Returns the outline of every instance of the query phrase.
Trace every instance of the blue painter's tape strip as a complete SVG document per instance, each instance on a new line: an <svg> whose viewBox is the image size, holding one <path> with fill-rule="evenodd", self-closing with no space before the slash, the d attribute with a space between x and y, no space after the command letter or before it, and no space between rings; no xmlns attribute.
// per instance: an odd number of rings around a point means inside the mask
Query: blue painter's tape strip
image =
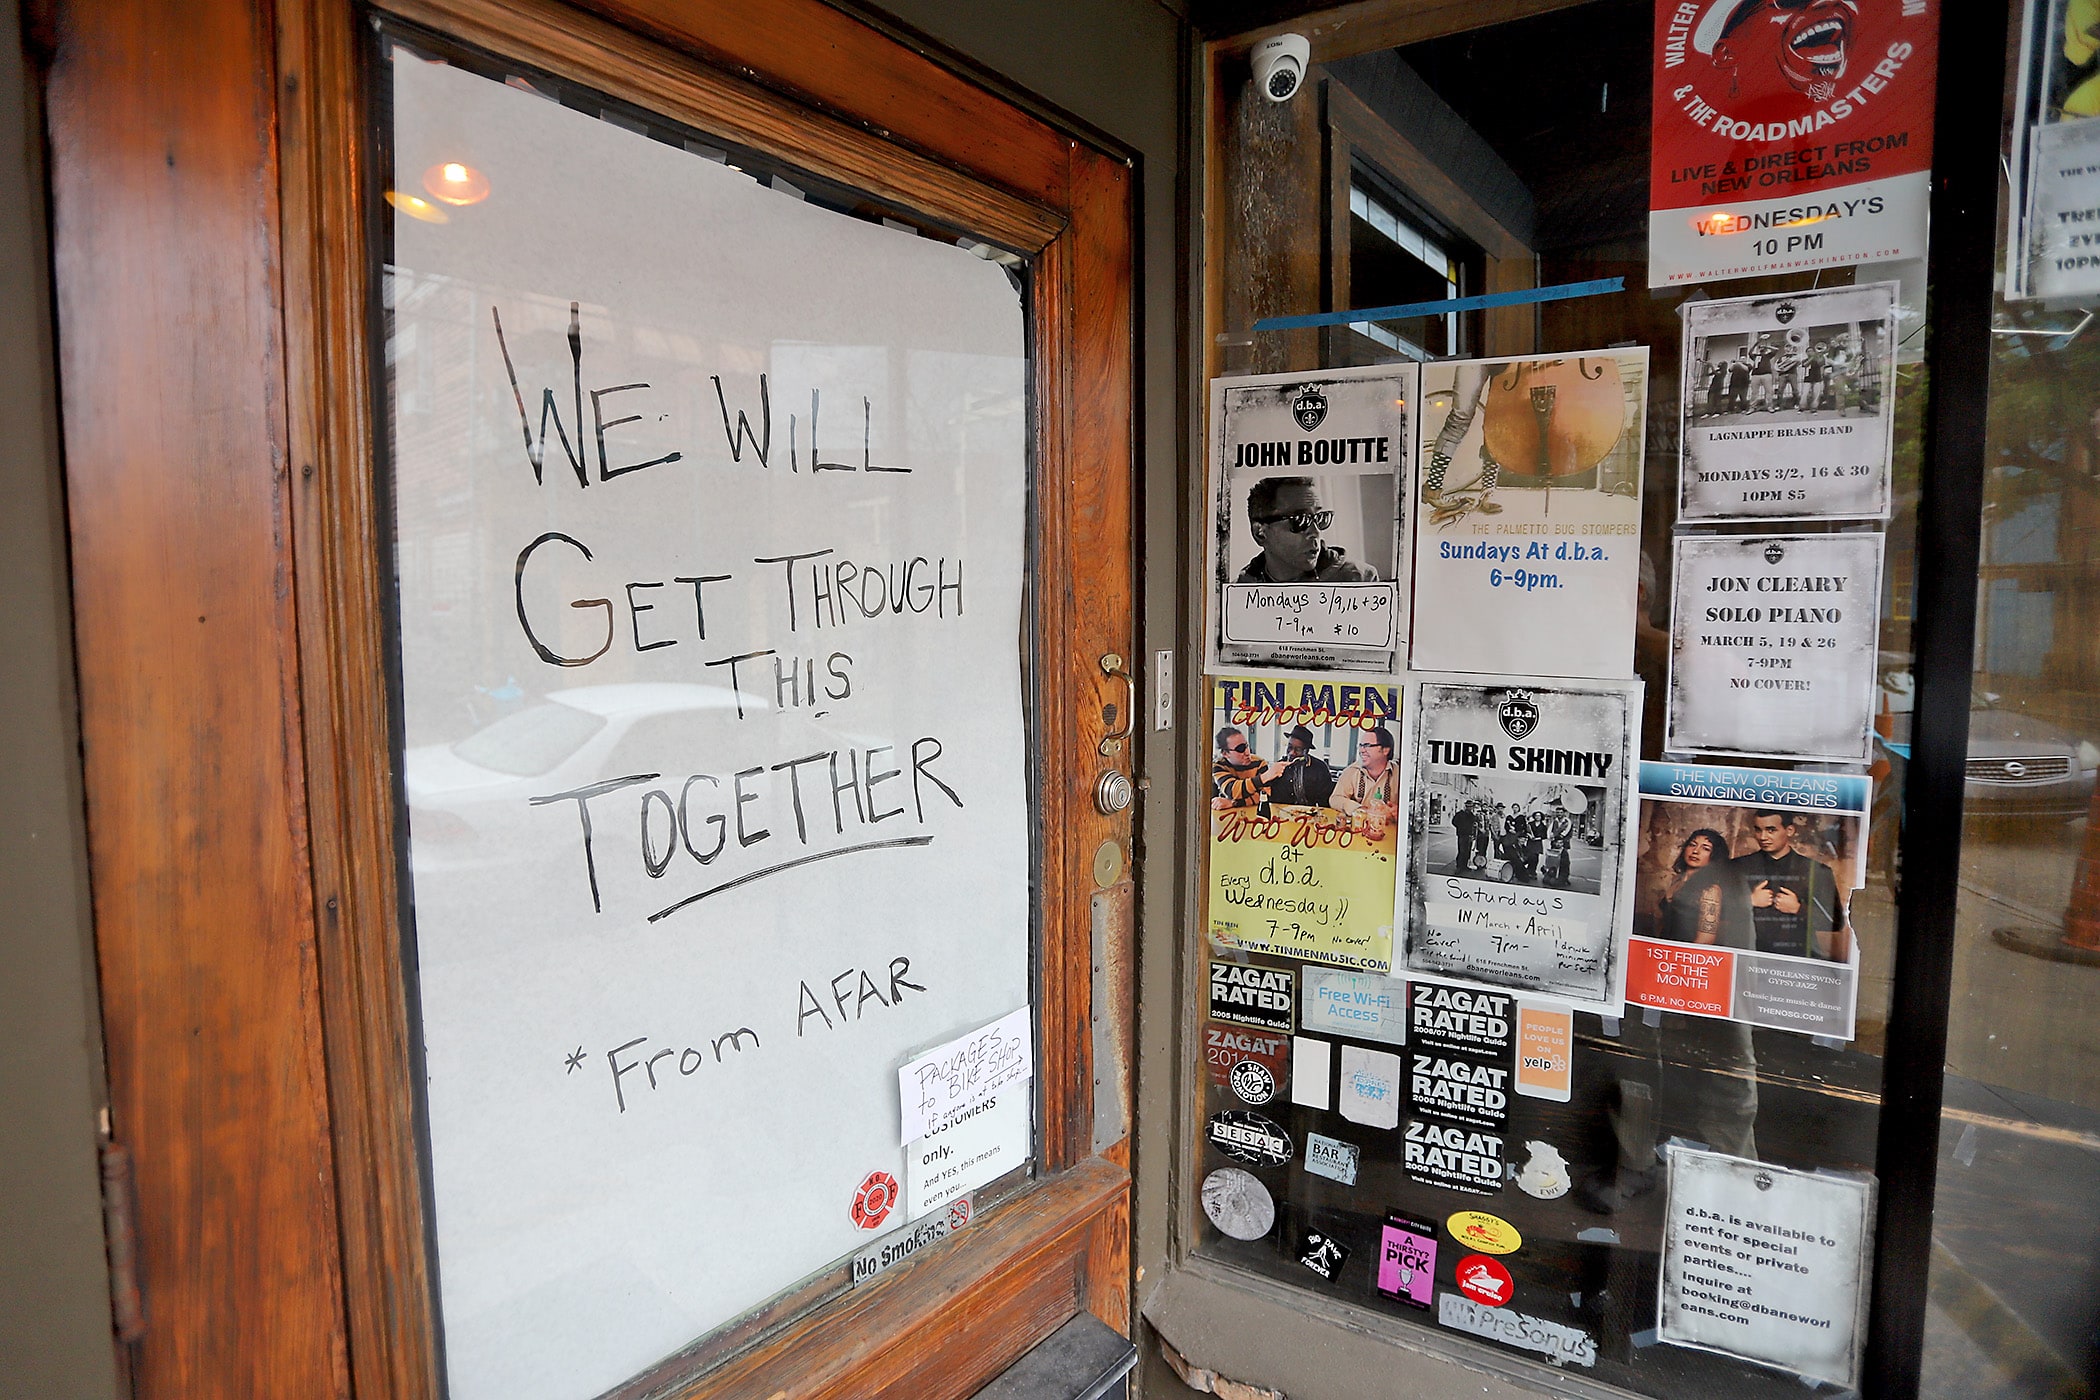
<svg viewBox="0 0 2100 1400"><path fill-rule="evenodd" d="M1601 279L1507 292L1328 313L1261 318L1252 327L1255 332L1296 329L1374 321L1387 321L1572 299L1624 291L1624 277Z"/></svg>

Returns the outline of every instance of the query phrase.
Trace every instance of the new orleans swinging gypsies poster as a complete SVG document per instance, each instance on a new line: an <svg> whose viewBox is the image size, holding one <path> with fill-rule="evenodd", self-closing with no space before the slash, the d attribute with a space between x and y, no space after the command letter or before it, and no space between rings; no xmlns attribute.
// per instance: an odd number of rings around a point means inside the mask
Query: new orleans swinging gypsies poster
<svg viewBox="0 0 2100 1400"><path fill-rule="evenodd" d="M1640 681L1571 682L1536 677L1476 678L1417 675L1405 686L1405 771L1408 781L1407 879L1397 920L1403 931L1397 973L1511 990L1606 1014L1620 1014L1632 904L1633 764L1642 709Z"/></svg>
<svg viewBox="0 0 2100 1400"><path fill-rule="evenodd" d="M1242 666L1384 674L1394 671L1405 643L1409 608L1405 476L1418 374L1413 365L1213 380L1211 407L1211 489L1214 518L1209 553L1210 592L1209 669L1220 671Z"/></svg>
<svg viewBox="0 0 2100 1400"><path fill-rule="evenodd" d="M1390 971L1399 838L1398 685L1341 683L1325 679L1222 677L1213 679L1213 738L1208 885L1210 938L1215 945L1380 973Z"/></svg>

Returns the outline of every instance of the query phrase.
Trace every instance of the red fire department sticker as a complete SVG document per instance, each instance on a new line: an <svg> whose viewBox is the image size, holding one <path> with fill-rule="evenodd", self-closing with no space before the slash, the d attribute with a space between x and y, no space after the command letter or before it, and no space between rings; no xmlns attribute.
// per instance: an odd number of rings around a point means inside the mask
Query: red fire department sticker
<svg viewBox="0 0 2100 1400"><path fill-rule="evenodd" d="M876 1169L866 1176L856 1191L851 1209L851 1217L857 1228L871 1230L879 1227L897 1202L899 1191L898 1183L893 1175Z"/></svg>
<svg viewBox="0 0 2100 1400"><path fill-rule="evenodd" d="M1460 1291L1475 1302L1492 1307L1501 1307L1513 1297L1513 1280L1508 1270L1498 1261L1485 1255L1473 1254L1461 1259L1456 1267L1455 1278Z"/></svg>

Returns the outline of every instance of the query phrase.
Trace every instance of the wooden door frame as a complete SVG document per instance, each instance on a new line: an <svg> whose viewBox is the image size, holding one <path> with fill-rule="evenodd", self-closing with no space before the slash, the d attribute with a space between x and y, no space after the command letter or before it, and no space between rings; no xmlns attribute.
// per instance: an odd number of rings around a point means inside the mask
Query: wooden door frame
<svg viewBox="0 0 2100 1400"><path fill-rule="evenodd" d="M139 1161L140 1244L155 1321L133 1356L142 1394L437 1396L439 1361L396 885L395 810L372 406L361 13L345 0L199 0L184 6L51 0L37 29L49 58L54 232L92 863L116 1133ZM1130 813L1102 816L1090 800L1098 746L1125 697L1096 658L1134 645L1132 168L820 0L624 0L579 10L540 0L388 0L383 10L995 236L1032 255L1040 782L1040 1179L937 1251L811 1313L760 1322L669 1362L629 1388L654 1395L965 1396L1080 1309L1129 1327L1127 1139L1095 1149L1095 1007L1127 1023L1127 994L1091 983L1095 928L1129 939L1129 884L1110 891L1123 916L1096 918L1095 850L1130 843Z"/></svg>

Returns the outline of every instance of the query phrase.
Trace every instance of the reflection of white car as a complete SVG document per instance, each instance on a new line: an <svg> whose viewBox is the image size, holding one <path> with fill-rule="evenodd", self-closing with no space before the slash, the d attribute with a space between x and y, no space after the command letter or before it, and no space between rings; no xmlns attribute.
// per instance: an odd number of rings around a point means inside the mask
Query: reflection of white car
<svg viewBox="0 0 2100 1400"><path fill-rule="evenodd" d="M715 727L736 714L737 695L727 687L674 683L628 683L558 690L452 744L430 745L407 750L404 766L411 848L418 869L499 865L517 858L517 851L499 837L503 826L515 831L529 810L530 797L571 790L606 777L659 771L666 756L690 752L696 725ZM746 714L768 707L748 693L741 700Z"/></svg>

